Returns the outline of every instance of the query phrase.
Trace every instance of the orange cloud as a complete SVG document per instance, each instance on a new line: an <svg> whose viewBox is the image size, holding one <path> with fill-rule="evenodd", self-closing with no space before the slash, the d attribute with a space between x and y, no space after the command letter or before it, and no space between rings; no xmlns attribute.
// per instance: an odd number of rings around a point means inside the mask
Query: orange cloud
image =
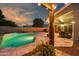
<svg viewBox="0 0 79 59"><path fill-rule="evenodd" d="M24 16L23 14L19 15L19 12L23 10L24 9L15 8L17 9L14 9L5 7L3 8L2 9L4 16L5 14L6 20L9 20L14 22L19 26L27 23L25 22L31 18L29 18Z"/></svg>

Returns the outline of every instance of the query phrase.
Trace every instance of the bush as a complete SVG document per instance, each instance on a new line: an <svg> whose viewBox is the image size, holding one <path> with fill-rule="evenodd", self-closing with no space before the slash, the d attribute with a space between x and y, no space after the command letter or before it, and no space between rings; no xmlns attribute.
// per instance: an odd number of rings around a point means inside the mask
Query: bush
<svg viewBox="0 0 79 59"><path fill-rule="evenodd" d="M35 50L39 52L39 56L55 56L54 46L53 48L53 46L48 43L50 42L44 43L42 40L42 45L37 46Z"/></svg>

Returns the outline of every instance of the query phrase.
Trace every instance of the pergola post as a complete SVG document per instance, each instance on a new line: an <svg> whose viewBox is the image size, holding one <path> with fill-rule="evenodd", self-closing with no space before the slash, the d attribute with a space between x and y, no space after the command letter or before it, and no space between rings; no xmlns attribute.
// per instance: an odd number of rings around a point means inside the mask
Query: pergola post
<svg viewBox="0 0 79 59"><path fill-rule="evenodd" d="M54 46L54 24L53 26L54 22L54 10L52 10L51 12L50 10L49 21L49 34L50 44Z"/></svg>
<svg viewBox="0 0 79 59"><path fill-rule="evenodd" d="M53 4L47 3L42 3L42 7L43 5L46 9L47 7L50 13L49 14L49 34L50 44L54 46L54 24L53 26L54 22L54 6L51 5Z"/></svg>

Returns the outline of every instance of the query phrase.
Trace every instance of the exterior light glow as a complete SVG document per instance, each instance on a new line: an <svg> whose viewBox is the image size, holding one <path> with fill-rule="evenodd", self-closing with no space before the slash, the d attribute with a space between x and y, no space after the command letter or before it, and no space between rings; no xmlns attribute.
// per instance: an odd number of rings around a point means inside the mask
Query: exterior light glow
<svg viewBox="0 0 79 59"><path fill-rule="evenodd" d="M38 2L38 6L41 6L40 2L39 4Z"/></svg>
<svg viewBox="0 0 79 59"><path fill-rule="evenodd" d="M61 22L65 22L64 21L60 16L59 19Z"/></svg>
<svg viewBox="0 0 79 59"><path fill-rule="evenodd" d="M71 23L74 24L76 22L72 21Z"/></svg>
<svg viewBox="0 0 79 59"><path fill-rule="evenodd" d="M56 8L56 7L53 3L52 6L52 8L53 6L55 10Z"/></svg>

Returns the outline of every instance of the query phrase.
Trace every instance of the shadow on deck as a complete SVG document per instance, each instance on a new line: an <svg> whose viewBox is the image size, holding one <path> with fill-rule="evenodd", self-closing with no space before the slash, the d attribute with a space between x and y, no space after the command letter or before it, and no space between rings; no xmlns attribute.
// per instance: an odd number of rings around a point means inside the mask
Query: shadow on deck
<svg viewBox="0 0 79 59"><path fill-rule="evenodd" d="M60 47L56 48L56 54L59 56L79 56L79 43L77 42L76 41L72 47L67 47L69 48L65 47L60 48L62 47Z"/></svg>

